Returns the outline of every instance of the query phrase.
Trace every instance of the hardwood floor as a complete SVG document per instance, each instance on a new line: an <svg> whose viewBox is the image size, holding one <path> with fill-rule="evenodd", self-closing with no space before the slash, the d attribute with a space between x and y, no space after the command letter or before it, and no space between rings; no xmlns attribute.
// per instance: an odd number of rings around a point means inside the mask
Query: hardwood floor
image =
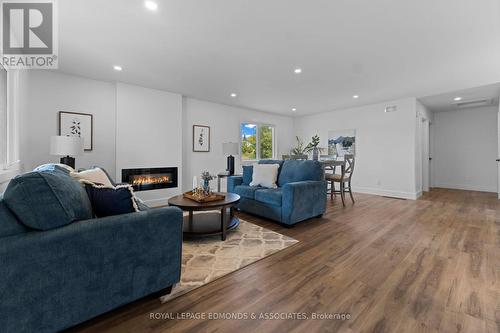
<svg viewBox="0 0 500 333"><path fill-rule="evenodd" d="M500 332L500 204L495 194L453 190L435 189L416 202L368 195L355 194L356 204L343 208L339 197L329 204L327 212L321 219L310 220L289 229L247 214L239 214L241 218L298 239L300 243L162 305L156 298L139 301L74 328L74 332L415 332ZM264 312L347 313L351 315L349 320L165 320L150 319L150 312L179 313L260 313Z"/></svg>

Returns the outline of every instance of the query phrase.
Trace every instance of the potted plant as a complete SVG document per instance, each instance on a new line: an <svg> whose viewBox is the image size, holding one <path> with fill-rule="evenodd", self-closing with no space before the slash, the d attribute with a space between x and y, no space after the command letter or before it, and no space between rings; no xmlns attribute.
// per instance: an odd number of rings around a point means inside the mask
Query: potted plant
<svg viewBox="0 0 500 333"><path fill-rule="evenodd" d="M297 142L295 147L293 149L292 147L291 154L294 155L302 155L306 154L306 148L302 139L301 139L297 136L296 135L296 140Z"/></svg>
<svg viewBox="0 0 500 333"><path fill-rule="evenodd" d="M312 141L308 144L309 153L311 150L313 154L313 160L318 160L319 156L319 154L323 149L318 147L319 143L320 143L320 139L318 135L316 135L312 137Z"/></svg>
<svg viewBox="0 0 500 333"><path fill-rule="evenodd" d="M294 155L306 155L312 152L313 156L313 160L318 160L320 151L323 151L323 148L319 148L318 146L320 142L320 139L318 135L314 135L316 136L313 136L311 142L304 146L304 142L297 135L296 139L297 143L296 147L291 150L291 154Z"/></svg>

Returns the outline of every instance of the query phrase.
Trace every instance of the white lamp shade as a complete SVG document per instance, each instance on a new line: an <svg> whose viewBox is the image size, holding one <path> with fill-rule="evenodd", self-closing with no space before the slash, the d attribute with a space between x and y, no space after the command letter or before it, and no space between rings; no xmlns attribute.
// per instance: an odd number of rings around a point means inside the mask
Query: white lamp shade
<svg viewBox="0 0 500 333"><path fill-rule="evenodd" d="M234 143L231 142L227 143L223 143L223 154L226 155L239 155L239 145L238 143Z"/></svg>
<svg viewBox="0 0 500 333"><path fill-rule="evenodd" d="M79 137L63 136L51 136L50 153L51 155L66 156L76 156L80 155L83 151L83 139Z"/></svg>

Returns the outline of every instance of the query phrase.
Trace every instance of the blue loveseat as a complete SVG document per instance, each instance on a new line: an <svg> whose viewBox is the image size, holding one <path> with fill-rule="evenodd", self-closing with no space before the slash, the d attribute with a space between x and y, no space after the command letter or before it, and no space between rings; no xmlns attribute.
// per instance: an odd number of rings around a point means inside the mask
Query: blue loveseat
<svg viewBox="0 0 500 333"><path fill-rule="evenodd" d="M277 188L273 189L250 185L252 178L252 166L245 166L243 176L228 177L228 192L239 194L241 198L238 206L239 210L261 216L288 225L292 225L301 221L322 215L326 211L327 189L327 184L324 178L323 169L320 163L316 161L282 160L261 160L258 164L279 164Z"/></svg>
<svg viewBox="0 0 500 333"><path fill-rule="evenodd" d="M11 181L3 196L0 195L0 327L2 332L53 332L65 329L120 306L150 294L166 290L180 280L182 235L182 212L176 208L162 208L100 218L92 218L92 209L85 190L62 169L52 168L44 171L27 173Z"/></svg>

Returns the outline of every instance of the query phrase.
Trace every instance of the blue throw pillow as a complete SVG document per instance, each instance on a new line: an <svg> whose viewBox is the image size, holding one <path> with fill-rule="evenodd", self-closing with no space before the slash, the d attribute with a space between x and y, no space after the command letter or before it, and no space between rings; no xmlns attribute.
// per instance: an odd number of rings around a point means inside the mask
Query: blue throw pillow
<svg viewBox="0 0 500 333"><path fill-rule="evenodd" d="M282 170L278 178L278 185L281 187L288 183L294 182L307 181L318 181L323 180L324 172L320 162L312 160L286 160L282 166Z"/></svg>
<svg viewBox="0 0 500 333"><path fill-rule="evenodd" d="M90 184L86 184L87 193L93 208L94 215L99 218L109 216L131 213L139 211L137 204L135 200L133 191L131 185L120 185L116 187L105 187L100 185Z"/></svg>
<svg viewBox="0 0 500 333"><path fill-rule="evenodd" d="M253 174L253 166L251 165L247 166L243 166L243 183L244 185L248 185L251 183Z"/></svg>
<svg viewBox="0 0 500 333"><path fill-rule="evenodd" d="M18 176L11 180L4 194L4 201L8 208L12 211L22 224L28 227L39 230L49 230L69 224L75 221L83 220L92 218L92 208L85 190L81 184L69 176L68 172L56 166L52 166Z"/></svg>

